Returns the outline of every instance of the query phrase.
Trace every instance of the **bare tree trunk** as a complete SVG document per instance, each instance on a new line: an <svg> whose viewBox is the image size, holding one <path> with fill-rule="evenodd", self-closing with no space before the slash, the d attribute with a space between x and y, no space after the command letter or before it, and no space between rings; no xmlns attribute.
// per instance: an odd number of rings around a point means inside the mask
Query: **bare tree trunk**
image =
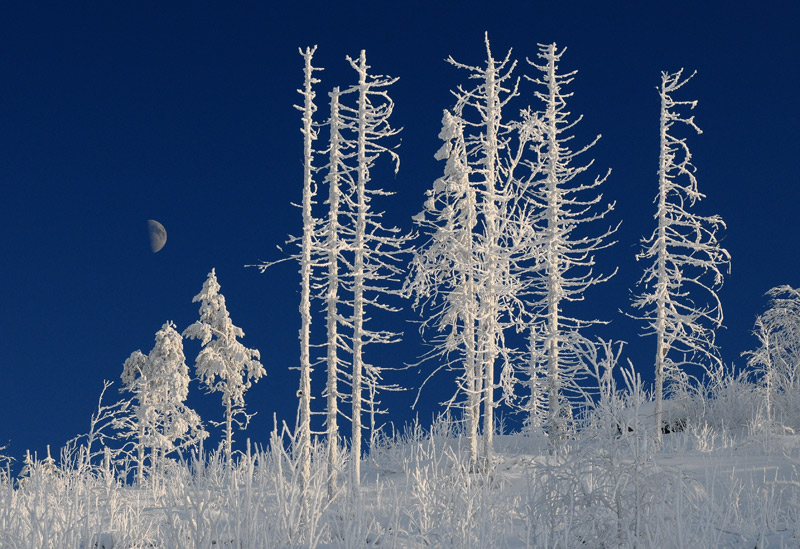
<svg viewBox="0 0 800 549"><path fill-rule="evenodd" d="M328 453L328 498L333 499L338 488L336 464L338 460L338 338L338 297L339 275L338 271L339 243L339 229L338 222L340 195L339 186L339 169L341 138L338 127L339 115L339 88L335 87L331 94L330 150L329 183L329 208L327 252L328 256L328 286L326 318L327 324L327 414L326 418Z"/></svg>
<svg viewBox="0 0 800 549"><path fill-rule="evenodd" d="M561 408L561 392L558 337L559 331L558 300L552 297L552 292L548 299L548 384L549 388L548 423L550 439L553 446L558 446L563 439L565 432Z"/></svg>
<svg viewBox="0 0 800 549"><path fill-rule="evenodd" d="M667 154L667 108L662 97L660 124L659 188L658 209L656 287L656 323L655 327L656 339L655 378L655 411L654 415L656 439L656 443L660 447L662 440L664 378L665 374L665 363L669 348L665 340L666 324L666 298L668 290L668 275L666 265L666 226L668 222L666 218Z"/></svg>
<svg viewBox="0 0 800 549"><path fill-rule="evenodd" d="M473 316L469 312L465 315L464 324L465 367L467 387L468 391L467 398L467 431L469 446L469 462L471 471L478 471L478 434L480 418L480 409L481 391L479 362L476 358L475 331L475 324ZM466 282L468 300L472 301L474 289L471 280Z"/></svg>
<svg viewBox="0 0 800 549"><path fill-rule="evenodd" d="M137 485L141 486L143 481L144 455L145 450L143 441L145 432L144 425L140 423L139 428L139 435L137 446Z"/></svg>
<svg viewBox="0 0 800 549"><path fill-rule="evenodd" d="M305 60L304 75L304 89L302 93L304 97L303 116L304 160L302 207L303 229L300 257L301 297L299 309L301 317L300 340L300 380L298 393L299 401L299 412L297 440L297 458L299 462L301 483L304 491L310 481L310 442L311 430L310 425L311 375L312 371L310 359L310 330L311 324L310 301L310 283L312 264L311 254L313 242L314 221L311 210L313 176L312 171L313 152L312 143L316 137L312 117L316 108L313 103L314 93L312 87L315 82L311 61L316 47L300 50Z"/></svg>
<svg viewBox="0 0 800 549"><path fill-rule="evenodd" d="M366 217L366 185L368 174L366 147L367 108L366 57L362 49L359 61L359 83L357 135L357 154L356 223L354 244L353 323L352 406L352 446L351 479L353 488L358 492L360 485L361 438L362 423L361 419L362 409L363 338L364 306L364 264Z"/></svg>
<svg viewBox="0 0 800 549"><path fill-rule="evenodd" d="M227 396L225 401L226 413L226 435L225 448L226 464L230 469L232 466L232 406L230 396Z"/></svg>
<svg viewBox="0 0 800 549"><path fill-rule="evenodd" d="M498 308L497 299L498 270L497 259L498 244L497 193L497 137L500 112L498 83L496 79L495 62L490 49L487 36L486 41L488 65L485 73L486 101L486 126L484 158L485 182L485 194L483 202L483 208L488 261L486 267L487 279L483 285L485 293L486 305L479 321L484 325L482 330L483 338L481 354L483 359L484 387L484 461L489 467L493 457L495 391L494 368L497 355Z"/></svg>

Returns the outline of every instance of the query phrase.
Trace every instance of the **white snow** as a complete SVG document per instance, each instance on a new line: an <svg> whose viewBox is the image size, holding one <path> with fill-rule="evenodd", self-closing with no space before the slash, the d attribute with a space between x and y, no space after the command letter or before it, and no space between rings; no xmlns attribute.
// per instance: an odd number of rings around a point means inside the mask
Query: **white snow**
<svg viewBox="0 0 800 549"><path fill-rule="evenodd" d="M455 422L439 420L429 433L413 425L401 436L383 439L363 461L359 498L354 499L345 474L335 498L328 501L326 446L315 447L310 482L303 494L311 512L305 517L300 511L301 492L300 469L281 445L288 440L273 432L270 449L250 449L228 470L223 452L209 454L204 462L172 463L137 487L121 482L126 468L99 466L90 474L78 475L68 464L54 468L34 459L16 487L5 476L0 487L0 547L94 547L93 540L101 540L106 547L427 547L796 547L800 540L800 475L800 435L759 430L754 424L733 429L710 425L711 415L679 432L666 435L658 452L651 433L627 432L617 436L604 431L602 417L552 456L545 437L496 434L495 457L487 472L470 473L468 443ZM349 455L343 450L338 467L343 467Z"/></svg>

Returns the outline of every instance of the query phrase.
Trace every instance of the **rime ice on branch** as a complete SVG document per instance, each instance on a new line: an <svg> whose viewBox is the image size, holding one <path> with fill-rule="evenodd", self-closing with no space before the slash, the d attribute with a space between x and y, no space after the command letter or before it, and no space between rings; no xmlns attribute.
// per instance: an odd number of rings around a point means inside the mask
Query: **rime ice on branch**
<svg viewBox="0 0 800 549"><path fill-rule="evenodd" d="M530 178L517 173L522 157L534 137L527 126L504 118L504 108L518 93L510 51L502 61L493 57L487 35L485 41L487 57L486 66L469 66L447 59L455 67L466 70L477 85L471 89L458 88L455 92L456 103L452 111L445 111L440 136L444 143L435 158L446 161L443 176L435 181L422 210L413 220L428 238L415 252L405 290L416 295L415 306L428 315L421 323L422 334L434 329L434 336L427 336L432 349L421 360L441 359L444 366L461 372L456 393L446 405L463 407L472 468L478 467L478 429L483 405L483 460L488 461L492 456L497 383L496 364L502 364L501 380L511 378L511 351L505 346L504 331L518 322L520 303L517 298L521 265L537 253L527 226L527 207L521 191ZM457 400L462 394L467 402Z"/></svg>
<svg viewBox="0 0 800 549"><path fill-rule="evenodd" d="M580 332L584 328L601 321L593 319L582 319L564 314L564 307L583 300L588 289L609 279L611 275L595 274L595 253L615 243L609 239L619 225L594 234L587 227L604 220L614 207L614 202L604 205L600 188L611 172L584 183L583 177L595 161L575 165L582 154L594 146L600 136L578 150L571 150L570 145L574 138L572 132L583 116L571 119L566 107L567 99L573 94L564 92L564 87L571 83L577 71L560 74L558 65L566 49L558 51L555 44L539 45L538 57L543 63L527 62L541 73L539 77L531 80L541 88L534 95L544 103L544 110L528 117L528 123L538 129L541 141L537 148L534 163L529 165L534 174L534 184L530 185L531 203L539 206L540 210L532 220L542 255L542 267L535 271L525 289L532 317L529 327L530 379L531 394L529 415L532 422L536 422L538 391L547 392L547 407L546 422L551 441L555 443L564 438L572 410L564 398L569 394L583 393L576 382L585 369L580 349L592 343ZM543 373L546 379L543 384L538 379Z"/></svg>
<svg viewBox="0 0 800 549"><path fill-rule="evenodd" d="M245 428L251 416L244 412L244 395L251 385L267 374L259 361L260 355L258 350L246 348L237 340L245 335L242 329L234 325L227 310L224 296L219 293L220 287L213 268L203 286L201 292L193 298L193 302L200 302L200 319L188 327L183 333L184 337L201 340L202 348L195 361L197 377L209 391L222 393L222 401L225 408L225 442L224 446L227 463L231 464L232 434L234 422L241 429ZM243 415L241 420L236 418Z"/></svg>
<svg viewBox="0 0 800 549"><path fill-rule="evenodd" d="M395 106L386 89L398 79L370 74L364 50L357 59L346 58L358 76L358 84L347 89L342 95L355 95L356 107L345 107L343 102L339 108L340 118L339 129L348 136L341 145L352 149L354 177L348 178L352 185L342 196L344 208L341 213L352 228L352 239L347 242L347 255L344 262L352 267L341 274L342 290L348 295L339 302L352 307L352 316L344 322L352 329L351 411L352 429L351 449L352 455L351 485L356 490L360 483L361 438L363 405L367 403L371 433L375 433L375 414L379 412L376 396L379 388L391 390L397 388L382 381L384 366L370 363L365 360L364 351L367 345L375 343L390 343L399 341L400 333L373 329L367 325L369 309L392 311L398 310L382 299L388 295L399 295L398 279L402 272L398 265L399 258L404 254L409 238L401 234L399 228L385 228L381 222L382 212L376 211L372 205L375 197L393 194L374 185L372 174L376 161L385 155L393 162L396 172L399 167L399 157L389 142L400 130L391 127L389 120Z"/></svg>
<svg viewBox="0 0 800 549"><path fill-rule="evenodd" d="M582 224L603 219L613 205L595 211L603 196L594 191L606 178L583 184L574 179L591 165L572 167L572 160L594 144L572 152L566 144L573 137L566 134L578 121L568 122L562 85L568 84L574 73L559 76L555 68L560 56L554 45L542 47L544 77L533 81L547 88L535 96L546 104L543 112L525 108L516 119L507 116L509 102L518 96L518 80L512 77L515 66L508 55L502 60L494 59L486 38L486 67L472 67L449 60L456 67L466 69L478 84L472 89L457 88L455 108L444 113L440 138L445 142L435 157L446 162L444 173L428 192L424 208L413 220L429 238L416 250L406 288L416 296L415 306L428 313L420 325L423 333L435 330L427 339L432 348L421 360L438 359L447 367L460 371L457 392L446 404L463 407L472 466L478 465L477 434L481 403L483 407L483 459L491 459L497 387L501 387L505 401L515 407L522 398L514 392L520 377L528 377L529 402L521 405L535 424L542 414L541 397L549 392L552 432L561 431L562 386L573 387L573 379L581 365L573 346L586 343L577 330L593 322L560 316L563 302L582 300L585 289L608 278L593 274L594 253L610 244L605 241L614 228L592 238L584 235ZM522 352L508 346L505 331L530 332L532 358L521 365ZM540 381L540 362L550 364ZM463 394L466 402L456 401Z"/></svg>
<svg viewBox="0 0 800 549"><path fill-rule="evenodd" d="M317 139L317 132L312 118L318 107L314 104L315 92L312 87L320 81L314 77L314 71L322 70L312 66L312 59L317 46L299 50L304 60L304 88L298 91L303 97L304 101L302 106L295 107L302 112L302 128L304 151L302 203L301 205L303 228L298 259L300 266L301 301L299 308L301 318L300 341L300 380L298 392L299 403L297 433L297 451L301 469L301 479L305 487L309 481L310 474L311 416L311 377L312 369L310 353L311 312L310 308L312 271L314 264L317 222L312 214L312 204L317 191L313 178L314 171L313 164L314 154L313 141Z"/></svg>
<svg viewBox="0 0 800 549"><path fill-rule="evenodd" d="M685 138L676 137L674 133L677 123L702 134L691 116L687 117L678 111L686 107L693 109L698 101L676 101L671 96L695 75L684 78L682 69L675 73L662 72L659 94L661 99L658 192L656 198L656 227L651 235L643 241L643 250L636 258L646 262L645 271L638 284L641 292L634 297L633 306L644 311L643 316L647 329L644 335L656 335L655 362L656 433L660 441L662 418L662 402L665 390L678 393L686 391L693 376L692 367L706 369L721 364L715 341L715 329L721 325L723 318L722 306L716 293L723 283L723 269L730 264L730 255L719 243L716 233L726 226L719 215L701 216L690 210L704 195L699 192L691 155Z"/></svg>
<svg viewBox="0 0 800 549"><path fill-rule="evenodd" d="M769 308L756 320L753 332L759 343L759 347L753 351L744 354L749 357L747 364L761 374L761 384L763 385L767 418L770 423L779 418L785 421L791 418L797 423L797 412L800 408L800 333L800 290L787 285L771 288L766 294L770 297Z"/></svg>
<svg viewBox="0 0 800 549"><path fill-rule="evenodd" d="M154 348L146 356L137 349L125 362L121 378L125 389L133 394L136 403L133 407L133 415L123 426L123 435L136 438L137 483L142 483L146 448L150 449L151 469L155 470L160 460L173 451L196 443L208 436L202 427L198 413L184 405L190 380L183 350L183 341L172 322L166 322L156 334Z"/></svg>

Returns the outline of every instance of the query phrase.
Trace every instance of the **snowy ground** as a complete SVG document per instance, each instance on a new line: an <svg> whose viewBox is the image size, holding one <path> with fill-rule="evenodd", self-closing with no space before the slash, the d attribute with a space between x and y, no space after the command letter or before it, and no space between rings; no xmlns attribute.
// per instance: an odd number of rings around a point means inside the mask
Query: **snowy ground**
<svg viewBox="0 0 800 549"><path fill-rule="evenodd" d="M657 452L650 436L634 433L607 438L599 431L582 433L553 456L543 438L514 435L497 436L494 465L483 472L470 473L466 464L465 441L454 433L452 425L438 423L432 433L416 428L397 438L383 441L364 462L361 493L351 492L343 469L336 498L328 502L325 460L315 461L312 479L304 498L289 456L283 451L252 451L250 457L242 456L233 470L227 470L214 455L205 464L175 464L141 488L126 485L100 467L88 473L38 462L18 484L5 480L0 491L0 548L136 547L458 547L800 547L800 436L783 431L779 434L742 428L733 431L689 425L685 431L664 436L662 448Z"/></svg>

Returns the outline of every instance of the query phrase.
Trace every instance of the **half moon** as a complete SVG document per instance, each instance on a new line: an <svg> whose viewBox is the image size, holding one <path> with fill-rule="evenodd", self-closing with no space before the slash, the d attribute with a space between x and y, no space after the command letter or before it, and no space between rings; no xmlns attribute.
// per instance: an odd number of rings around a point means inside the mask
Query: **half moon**
<svg viewBox="0 0 800 549"><path fill-rule="evenodd" d="M147 226L149 235L150 245L152 252L155 253L161 250L165 245L167 238L167 234L163 225L157 221L153 220L147 220Z"/></svg>

